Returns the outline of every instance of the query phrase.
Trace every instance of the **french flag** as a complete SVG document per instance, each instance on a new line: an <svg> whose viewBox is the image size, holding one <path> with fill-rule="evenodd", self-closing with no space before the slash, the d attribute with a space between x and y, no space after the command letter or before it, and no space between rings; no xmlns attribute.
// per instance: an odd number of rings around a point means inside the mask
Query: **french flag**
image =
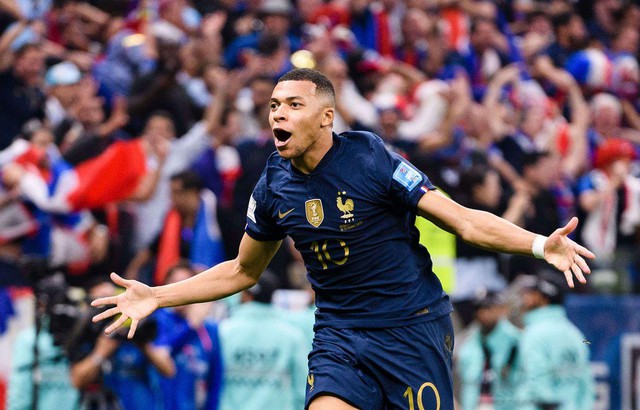
<svg viewBox="0 0 640 410"><path fill-rule="evenodd" d="M133 194L147 171L146 158L142 140L137 139L128 141L117 141L110 146L100 155L81 163L74 168L62 161L57 162L53 167L52 178L47 180L40 173L28 172L22 177L20 184L23 195L41 209L48 212L65 213L86 209L98 208L127 199Z"/></svg>

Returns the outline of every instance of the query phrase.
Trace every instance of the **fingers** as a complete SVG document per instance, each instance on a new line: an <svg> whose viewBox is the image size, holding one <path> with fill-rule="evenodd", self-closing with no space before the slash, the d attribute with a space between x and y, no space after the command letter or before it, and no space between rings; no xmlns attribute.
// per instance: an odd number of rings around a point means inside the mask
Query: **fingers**
<svg viewBox="0 0 640 410"><path fill-rule="evenodd" d="M574 285L572 272L571 270L567 270L563 272L567 283L570 288L574 288Z"/></svg>
<svg viewBox="0 0 640 410"><path fill-rule="evenodd" d="M114 272L113 271L110 275L111 280L118 285L125 288L129 288L133 283L133 281L132 280L128 280L123 278Z"/></svg>
<svg viewBox="0 0 640 410"><path fill-rule="evenodd" d="M139 320L135 319L132 319L132 321L127 337L128 339L132 339L136 331Z"/></svg>
<svg viewBox="0 0 640 410"><path fill-rule="evenodd" d="M584 247L580 245L576 244L576 252L580 255L584 256L591 259L595 259L595 254Z"/></svg>
<svg viewBox="0 0 640 410"><path fill-rule="evenodd" d="M575 258L576 264L578 265L582 272L589 274L591 271L585 260L579 255L576 255Z"/></svg>
<svg viewBox="0 0 640 410"><path fill-rule="evenodd" d="M576 229L578 223L578 219L577 217L573 217L564 227L558 229L557 232L562 235L565 236L569 235L572 232Z"/></svg>
<svg viewBox="0 0 640 410"><path fill-rule="evenodd" d="M117 296L112 296L110 297L105 297L97 299L91 302L91 306L98 307L106 305L117 304Z"/></svg>
<svg viewBox="0 0 640 410"><path fill-rule="evenodd" d="M586 280L581 269L580 268L577 263L573 263L575 264L572 264L571 269L573 273L580 283L586 283Z"/></svg>
<svg viewBox="0 0 640 410"><path fill-rule="evenodd" d="M92 319L93 322L97 322L115 315L115 314L120 313L120 309L118 307L114 307L112 308L107 310L99 314L94 316Z"/></svg>
<svg viewBox="0 0 640 410"><path fill-rule="evenodd" d="M105 333L108 334L112 333L115 330L119 327L123 325L129 318L129 317L123 314L120 317L105 329Z"/></svg>

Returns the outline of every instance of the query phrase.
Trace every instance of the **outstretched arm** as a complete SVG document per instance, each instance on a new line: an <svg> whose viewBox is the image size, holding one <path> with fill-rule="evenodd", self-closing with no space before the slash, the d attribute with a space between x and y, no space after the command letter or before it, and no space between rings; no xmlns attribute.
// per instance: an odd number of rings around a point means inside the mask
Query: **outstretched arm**
<svg viewBox="0 0 640 410"><path fill-rule="evenodd" d="M428 191L418 202L419 215L428 219L440 227L459 236L467 243L492 251L533 256L532 249L538 235L517 226L506 220L487 212L466 208L436 191ZM573 274L582 283L587 282L583 274L591 272L584 258L595 258L594 254L567 237L577 226L577 218L573 218L566 226L558 229L545 240L541 250L545 260L563 273L570 287L574 287Z"/></svg>
<svg viewBox="0 0 640 410"><path fill-rule="evenodd" d="M105 331L108 335L122 325L130 318L132 323L127 338L132 338L140 320L149 315L158 308L202 302L220 299L248 288L255 284L277 250L282 241L264 242L255 240L245 234L240 245L238 257L233 260L223 262L186 280L168 285L155 287L150 287L138 281L124 279L112 272L111 278L116 284L125 288L125 292L118 295L94 300L91 306L116 305L93 318L94 322L121 314Z"/></svg>

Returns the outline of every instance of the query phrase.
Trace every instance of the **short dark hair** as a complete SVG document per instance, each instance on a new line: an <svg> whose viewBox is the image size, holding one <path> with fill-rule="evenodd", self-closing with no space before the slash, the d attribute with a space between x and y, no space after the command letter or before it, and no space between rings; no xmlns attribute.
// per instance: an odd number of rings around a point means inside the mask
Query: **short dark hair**
<svg viewBox="0 0 640 410"><path fill-rule="evenodd" d="M164 284L167 284L168 279L179 270L185 270L189 272L191 276L195 276L197 273L193 267L189 260L181 259L177 263L173 265L167 270L164 281Z"/></svg>
<svg viewBox="0 0 640 410"><path fill-rule="evenodd" d="M535 166L539 163L539 161L543 159L551 156L551 152L544 150L546 151L535 151L524 154L522 161L522 165L523 169L528 167Z"/></svg>
<svg viewBox="0 0 640 410"><path fill-rule="evenodd" d="M300 68L298 69L294 69L288 72L279 78L278 83L286 81L309 81L316 85L316 90L329 96L333 104L335 105L335 90L330 80L322 73L316 70L305 68Z"/></svg>
<svg viewBox="0 0 640 410"><path fill-rule="evenodd" d="M203 189L203 184L202 180L199 175L195 172L190 170L186 170L173 175L170 178L171 182L180 181L183 190L194 190L199 191Z"/></svg>
<svg viewBox="0 0 640 410"><path fill-rule="evenodd" d="M552 24L556 33L559 28L563 27L568 25L574 17L578 16L578 15L572 12L568 11L569 12L564 12L553 16L551 19Z"/></svg>
<svg viewBox="0 0 640 410"><path fill-rule="evenodd" d="M280 288L280 280L271 270L266 270L255 285L245 291L252 296L254 302L269 304L272 302L273 293Z"/></svg>

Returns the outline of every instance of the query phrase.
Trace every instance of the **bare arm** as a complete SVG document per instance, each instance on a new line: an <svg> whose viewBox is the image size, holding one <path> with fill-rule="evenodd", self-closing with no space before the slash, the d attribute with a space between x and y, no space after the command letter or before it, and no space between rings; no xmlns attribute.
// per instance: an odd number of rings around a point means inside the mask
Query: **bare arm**
<svg viewBox="0 0 640 410"><path fill-rule="evenodd" d="M22 16L22 12L20 8L15 0L0 0L0 11L5 13L16 19L20 20L26 17Z"/></svg>
<svg viewBox="0 0 640 410"><path fill-rule="evenodd" d="M625 99L621 100L624 116L624 117L633 129L640 131L640 114L636 110L632 103Z"/></svg>
<svg viewBox="0 0 640 410"><path fill-rule="evenodd" d="M127 290L123 293L115 296L98 299L92 302L92 306L117 305L94 317L94 322L122 313L120 317L104 331L109 334L126 322L129 318L133 320L127 337L133 337L139 321L150 314L159 307L168 307L215 300L237 293L254 285L270 261L280 245L282 241L261 242L256 240L245 234L241 242L238 255L236 259L221 263L186 280L168 285L156 287L150 287L134 280L125 280L113 272L111 276L113 281Z"/></svg>
<svg viewBox="0 0 640 410"><path fill-rule="evenodd" d="M27 22L21 20L17 25L10 29L5 31L0 38L0 71L4 71L8 69L11 65L13 61L13 53L11 50L11 44L28 26Z"/></svg>
<svg viewBox="0 0 640 410"><path fill-rule="evenodd" d="M504 219L487 212L466 208L436 191L431 191L421 197L418 206L418 214L428 219L440 227L459 236L466 242L472 245L492 251L532 256L533 243L537 235L519 227ZM564 273L569 286L573 287L573 274L582 283L586 282L583 273L591 273L583 257L594 258L593 253L577 244L566 236L577 227L577 218L573 218L566 226L556 230L544 243L543 253L546 261Z"/></svg>
<svg viewBox="0 0 640 410"><path fill-rule="evenodd" d="M588 106L583 96L581 89L573 77L565 70L556 68L548 78L556 86L567 93L569 105L571 109L571 117L568 132L571 140L570 149L563 161L563 169L566 175L574 179L583 171L587 163L588 144L586 135L589 124L591 118Z"/></svg>
<svg viewBox="0 0 640 410"><path fill-rule="evenodd" d="M146 343L141 349L145 355L162 376L171 378L174 377L176 372L175 363L171 356L168 347L163 347L155 346L151 343Z"/></svg>
<svg viewBox="0 0 640 410"><path fill-rule="evenodd" d="M72 384L79 389L84 388L93 382L98 377L102 370L102 363L111 356L119 346L119 342L106 335L100 335L97 340L92 352L86 357L71 366L70 371L70 376Z"/></svg>

